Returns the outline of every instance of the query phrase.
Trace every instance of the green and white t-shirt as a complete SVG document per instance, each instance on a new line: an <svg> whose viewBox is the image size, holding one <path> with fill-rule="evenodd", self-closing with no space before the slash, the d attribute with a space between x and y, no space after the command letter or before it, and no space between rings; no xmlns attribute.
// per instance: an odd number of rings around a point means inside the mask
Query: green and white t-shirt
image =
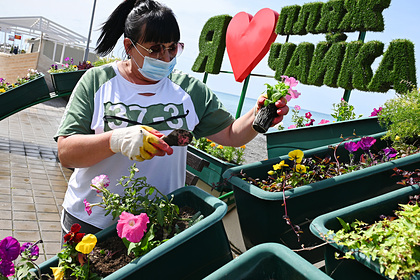
<svg viewBox="0 0 420 280"><path fill-rule="evenodd" d="M116 62L111 64L89 69L82 77L73 91L57 133L54 137L78 134L98 134L111 130L126 127L130 124L124 121L113 119L113 115L138 122L150 126L167 135L174 129L181 128L192 131L196 138L207 136L219 132L230 125L234 120L211 90L198 80L181 72L175 71L168 77L153 85L139 85L131 83L122 77L118 70ZM90 188L91 179L102 174L108 175L110 182L109 188L111 192L123 194L123 187L116 184L121 177L129 174L128 168L135 163L121 154L117 153L93 166L86 168L76 168L70 179L63 205L67 212L79 219L100 228L105 228L113 223L111 215L105 216L102 208L96 207L90 217L85 210L84 199L93 204L101 201L95 191ZM186 147L173 147L174 152L171 156L155 157L151 160L136 163L139 177L146 176L148 184L155 186L163 193L167 194L184 185L186 168ZM153 95L145 96L140 93L152 93ZM105 122L104 116L109 116Z"/></svg>

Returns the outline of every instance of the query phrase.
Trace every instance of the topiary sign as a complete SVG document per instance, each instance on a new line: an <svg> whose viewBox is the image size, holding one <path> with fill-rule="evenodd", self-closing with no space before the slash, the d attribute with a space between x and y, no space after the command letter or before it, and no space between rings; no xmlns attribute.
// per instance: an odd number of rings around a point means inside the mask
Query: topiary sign
<svg viewBox="0 0 420 280"><path fill-rule="evenodd" d="M384 51L384 43L377 41L364 42L360 40L345 43L347 37L343 32L362 32L369 31L380 32L384 30L383 10L389 7L391 0L331 0L325 3L321 2L307 3L302 6L296 5L283 7L276 21L275 34L284 35L326 34L326 41L320 42L316 45L306 42L296 45L292 43L274 43L274 40L262 40L270 45L268 62L268 66L275 71L275 79L280 80L282 75L293 76L304 84L319 86L326 85L331 87L349 90L355 89L363 91L385 92L392 88L399 93L403 93L417 85L414 49L414 44L406 39L397 39L390 42L388 48ZM218 75L222 63L224 50L226 46L226 36L236 38L244 31L237 27L232 29L237 31L239 35L226 34L230 28L231 17L227 15L210 18L203 29L200 37L199 54L192 68L196 72L206 72ZM237 81L242 81L246 73L250 73L266 53L261 52L248 58L247 68L234 76ZM236 54L245 52L246 44L241 45L233 43L236 47L228 49L228 53L231 60L232 68L235 73ZM371 66L376 59L382 56L381 61L374 74ZM254 26L248 31L250 36L258 27ZM248 15L249 21L249 27L252 23L252 16ZM254 25L266 23L255 20ZM240 13L241 17L245 17L244 13Z"/></svg>

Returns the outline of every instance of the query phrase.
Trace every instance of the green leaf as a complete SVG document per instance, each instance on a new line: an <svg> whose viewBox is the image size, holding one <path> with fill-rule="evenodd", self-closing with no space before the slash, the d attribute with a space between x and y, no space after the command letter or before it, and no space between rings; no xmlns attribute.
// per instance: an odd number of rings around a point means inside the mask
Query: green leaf
<svg viewBox="0 0 420 280"><path fill-rule="evenodd" d="M343 228L346 232L351 230L350 225L344 221L344 220L339 217L336 217L337 219L340 223Z"/></svg>

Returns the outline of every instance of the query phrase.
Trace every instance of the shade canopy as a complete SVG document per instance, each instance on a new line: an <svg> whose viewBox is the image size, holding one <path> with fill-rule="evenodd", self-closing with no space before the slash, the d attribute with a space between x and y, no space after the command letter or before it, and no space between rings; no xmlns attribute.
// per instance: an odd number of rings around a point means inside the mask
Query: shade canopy
<svg viewBox="0 0 420 280"><path fill-rule="evenodd" d="M43 38L62 43L72 45L86 45L88 39L85 37L75 32L41 16L33 17L32 15L27 17L0 17L0 31L7 33L13 33L21 35L25 35L35 37L43 36Z"/></svg>

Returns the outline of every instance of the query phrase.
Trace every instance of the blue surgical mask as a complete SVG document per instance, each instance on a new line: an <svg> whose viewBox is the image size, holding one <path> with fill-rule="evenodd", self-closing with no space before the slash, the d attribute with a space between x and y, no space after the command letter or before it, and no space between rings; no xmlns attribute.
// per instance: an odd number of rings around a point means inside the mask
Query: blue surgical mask
<svg viewBox="0 0 420 280"><path fill-rule="evenodd" d="M134 47L139 54L144 58L143 66L142 69L132 57L132 59L138 67L138 70L144 77L154 81L159 81L168 76L173 70L176 64L176 57L174 57L171 61L167 62L157 59L146 56L143 56L136 47L134 43L133 45Z"/></svg>

